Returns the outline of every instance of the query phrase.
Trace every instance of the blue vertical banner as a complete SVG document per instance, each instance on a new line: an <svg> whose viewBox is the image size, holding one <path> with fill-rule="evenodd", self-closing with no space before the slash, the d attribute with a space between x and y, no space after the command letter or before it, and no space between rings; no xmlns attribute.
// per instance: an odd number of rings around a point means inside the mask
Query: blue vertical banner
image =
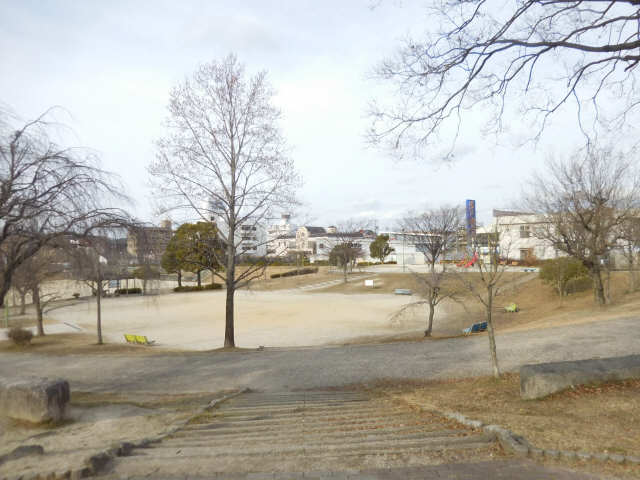
<svg viewBox="0 0 640 480"><path fill-rule="evenodd" d="M476 234L476 207L475 200L467 199L466 202L466 226L467 236L469 240L475 238Z"/></svg>

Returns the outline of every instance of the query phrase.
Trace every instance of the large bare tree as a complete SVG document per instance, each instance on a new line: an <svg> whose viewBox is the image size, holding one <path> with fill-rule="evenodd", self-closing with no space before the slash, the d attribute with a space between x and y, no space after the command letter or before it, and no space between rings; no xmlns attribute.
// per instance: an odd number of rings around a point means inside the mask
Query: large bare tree
<svg viewBox="0 0 640 480"><path fill-rule="evenodd" d="M427 268L427 274L413 272L425 300L415 303L428 305L429 311L425 332L425 336L431 336L436 306L445 299L454 297L458 289L452 286L453 282L446 282L451 276L446 269L446 263L442 262L447 254L452 252L456 246L456 242L462 223L462 215L460 209L455 206L441 206L441 207L428 210L420 214L407 216L402 223L402 228L406 235L410 237L418 250L424 255Z"/></svg>
<svg viewBox="0 0 640 480"><path fill-rule="evenodd" d="M383 62L377 69L377 75L396 89L396 96L391 104L373 104L371 138L401 152L406 145L418 155L428 144L442 142L443 127L451 127L453 142L458 137L465 109L486 112L485 127L494 133L501 130L504 113L515 107L523 110L518 122L529 119L538 135L543 131L550 117L566 106L577 113L580 126L586 134L585 125L602 116L617 129L627 121L627 115L640 104L636 86L640 56L638 25L640 21L640 1L631 0L429 0L429 23L425 26L426 34L419 38L407 38L399 48L395 56Z"/></svg>
<svg viewBox="0 0 640 480"><path fill-rule="evenodd" d="M526 198L527 209L537 213L540 223L534 234L539 238L551 244L559 251L580 260L587 269L592 279L595 299L598 304L605 304L607 300L602 274L606 270L611 250L618 247L622 229L636 216L640 197L640 176L633 160L607 150L593 148L588 151L579 151L565 162L549 160L547 171L537 175L532 179Z"/></svg>
<svg viewBox="0 0 640 480"><path fill-rule="evenodd" d="M219 263L225 266L226 301L225 346L235 347L234 324L234 295L236 290L263 273L264 263L257 262L238 272L236 266L242 253L242 231L255 232L263 229L265 220L275 216L274 211L281 209L285 212L294 201L294 193L299 181L291 160L286 153L285 144L278 125L280 113L272 104L273 92L267 81L265 71L249 77L234 55L229 55L221 61L213 61L199 67L191 77L171 90L165 136L159 141L157 158L150 166L149 170L157 188L157 193L167 209L184 211L189 218L216 222L226 249Z"/></svg>
<svg viewBox="0 0 640 480"><path fill-rule="evenodd" d="M0 307L11 285L13 274L25 261L37 254L39 250L68 235L83 236L97 226L111 223L126 216L123 211L111 205L126 201L111 175L99 168L93 155L84 150L62 147L51 138L50 131L52 126L47 120L50 111L32 121L23 123L5 111L0 111Z"/></svg>

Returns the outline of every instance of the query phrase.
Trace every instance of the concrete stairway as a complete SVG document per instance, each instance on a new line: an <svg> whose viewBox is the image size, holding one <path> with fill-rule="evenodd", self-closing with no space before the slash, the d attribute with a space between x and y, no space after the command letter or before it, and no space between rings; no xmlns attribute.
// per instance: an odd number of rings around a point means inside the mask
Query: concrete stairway
<svg viewBox="0 0 640 480"><path fill-rule="evenodd" d="M359 393L331 392L296 392L292 393L247 393L226 402L196 419L170 437L148 448L134 450L133 455L116 459L109 478L275 478L303 478L301 474L291 477L283 472L306 472L305 477L324 478L320 472L352 472L367 469L381 469L457 462L472 458L476 461L493 458L498 450L492 438L430 414L412 410L409 406L384 398L371 398Z"/></svg>

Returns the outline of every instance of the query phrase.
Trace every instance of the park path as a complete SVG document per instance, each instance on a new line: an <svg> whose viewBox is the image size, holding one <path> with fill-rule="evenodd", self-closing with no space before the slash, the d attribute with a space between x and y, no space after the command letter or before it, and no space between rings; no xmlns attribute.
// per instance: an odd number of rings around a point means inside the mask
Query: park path
<svg viewBox="0 0 640 480"><path fill-rule="evenodd" d="M562 480L594 478L563 470L545 467L509 458L503 454L494 437L480 431L473 430L434 414L413 409L404 403L389 397L372 398L364 392L315 391L307 392L245 393L210 410L161 441L133 450L129 456L115 458L104 479L127 478L132 480L146 478L181 479L185 478L266 479L284 478L381 479L441 478L460 479L482 478L524 480L547 478Z"/></svg>
<svg viewBox="0 0 640 480"><path fill-rule="evenodd" d="M334 286L344 283L344 278L339 278L341 279L329 280L312 284L305 285L290 289L275 290L276 292L281 293L295 293L313 291L325 289ZM366 279L378 276L377 274L368 274L364 273L362 274L354 274L349 277L347 281L349 283Z"/></svg>
<svg viewBox="0 0 640 480"><path fill-rule="evenodd" d="M214 352L144 355L49 355L33 353L0 353L0 376L11 377L28 375L62 377L69 380L74 391L214 392L231 388L252 388L271 392L336 386L374 381L381 378L418 379L458 378L491 374L487 335L480 335L448 339L384 344L301 348L267 348L261 351ZM640 354L640 332L637 315L598 322L523 331L498 333L496 337L498 357L503 371L515 371L524 364Z"/></svg>

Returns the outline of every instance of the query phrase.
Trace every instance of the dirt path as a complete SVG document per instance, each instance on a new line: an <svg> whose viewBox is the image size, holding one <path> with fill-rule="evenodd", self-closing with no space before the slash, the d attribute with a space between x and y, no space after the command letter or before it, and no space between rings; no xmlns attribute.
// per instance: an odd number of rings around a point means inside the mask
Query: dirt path
<svg viewBox="0 0 640 480"><path fill-rule="evenodd" d="M55 356L24 353L0 353L0 376L32 375L69 378L73 390L107 391L194 392L211 392L225 389L249 387L269 391L284 391L292 389L334 386L371 381L382 378L417 379L477 376L491 374L487 336L474 336L422 342L287 349L268 348L262 351L194 353L181 355L122 356L88 355ZM497 347L500 364L505 371L515 371L523 364L636 354L640 354L640 332L637 316L585 324L497 334Z"/></svg>

